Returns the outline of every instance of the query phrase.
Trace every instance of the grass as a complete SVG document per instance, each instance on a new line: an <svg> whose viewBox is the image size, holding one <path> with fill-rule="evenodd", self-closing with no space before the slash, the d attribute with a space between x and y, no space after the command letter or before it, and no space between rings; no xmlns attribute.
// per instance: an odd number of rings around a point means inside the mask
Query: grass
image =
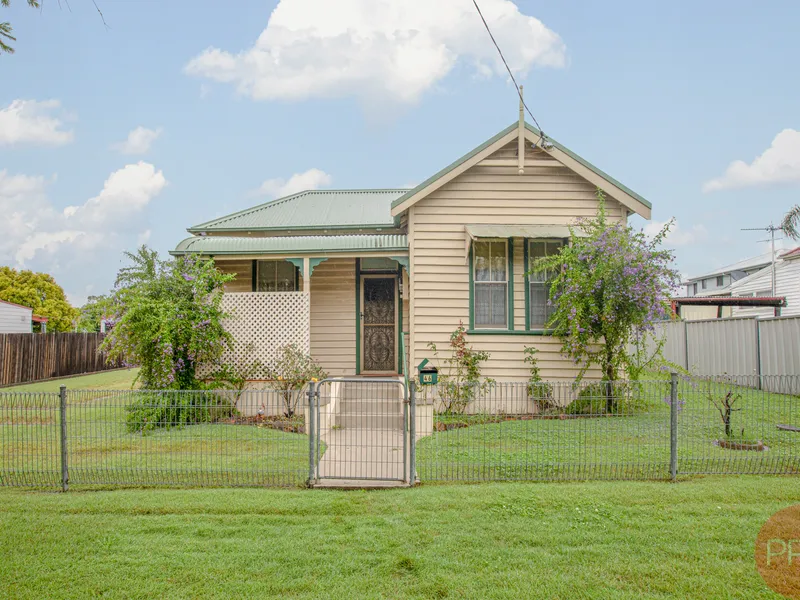
<svg viewBox="0 0 800 600"><path fill-rule="evenodd" d="M40 382L4 388L0 388L0 393L7 392L58 392L61 384L66 385L69 390L123 390L130 389L139 370L140 369L122 369L72 377L67 377Z"/></svg>
<svg viewBox="0 0 800 600"><path fill-rule="evenodd" d="M670 395L667 381L648 382L633 402L635 409L619 408L620 416L558 420L510 420L497 422L497 415L488 414L460 415L436 414L434 424L460 422L470 426L442 431L420 440L417 445L417 462L421 481L448 481L582 479L657 479L670 477L670 406L663 400ZM679 396L678 439L678 469L680 474L740 473L759 474L800 472L800 433L777 430L776 424L800 424L800 398L712 382L681 383ZM759 452L724 449L714 443L726 437L722 419L708 396L718 401L730 390L741 396L734 406L739 410L732 413L732 440L762 440L770 450Z"/></svg>
<svg viewBox="0 0 800 600"><path fill-rule="evenodd" d="M70 395L67 411L67 442L70 485L144 485L261 486L268 485L301 486L307 481L308 473L309 437L304 434L279 431L260 424L235 424L224 418L214 422L181 427L159 428L149 432L129 431L127 427L128 408L142 397L153 403L165 401L163 397L139 391L92 391L78 392L74 398ZM61 461L59 437L60 420L58 396L0 397L0 485L26 485L59 487L61 479Z"/></svg>
<svg viewBox="0 0 800 600"><path fill-rule="evenodd" d="M0 596L24 599L93 597L114 598L383 598L694 599L778 600L757 575L753 557L756 534L770 515L798 500L800 480L775 477L711 478L675 484L655 483L488 484L479 486L430 486L412 489L365 492L266 490L126 490L61 494L0 490Z"/></svg>

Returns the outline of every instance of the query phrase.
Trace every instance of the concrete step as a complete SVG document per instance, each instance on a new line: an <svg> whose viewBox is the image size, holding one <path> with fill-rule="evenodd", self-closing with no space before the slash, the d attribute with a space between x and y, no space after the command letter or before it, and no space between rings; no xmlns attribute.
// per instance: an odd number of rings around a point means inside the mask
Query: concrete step
<svg viewBox="0 0 800 600"><path fill-rule="evenodd" d="M340 401L340 410L341 414L357 414L365 412L383 414L402 414L403 410L403 405L401 399L394 399L390 400L382 399L371 399L355 400L349 399Z"/></svg>
<svg viewBox="0 0 800 600"><path fill-rule="evenodd" d="M388 400L402 398L403 394L403 387L397 382L376 383L370 382L359 383L355 382L346 382L342 384L340 395L340 400L360 400L366 398Z"/></svg>
<svg viewBox="0 0 800 600"><path fill-rule="evenodd" d="M397 429L402 430L403 426L403 414L377 414L361 413L359 414L341 414L338 420L338 425L345 429Z"/></svg>

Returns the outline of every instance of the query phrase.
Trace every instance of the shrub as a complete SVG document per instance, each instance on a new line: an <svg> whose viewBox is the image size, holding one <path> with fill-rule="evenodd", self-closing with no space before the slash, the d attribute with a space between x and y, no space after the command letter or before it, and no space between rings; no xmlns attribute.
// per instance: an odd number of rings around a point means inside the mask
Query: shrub
<svg viewBox="0 0 800 600"><path fill-rule="evenodd" d="M474 398L476 391L485 391L486 387L493 382L490 378L480 382L480 375L481 363L489 359L490 354L485 351L476 351L466 342L466 331L461 321L458 328L451 333L449 345L452 354L443 360L445 371L440 370L438 391L440 400L446 413L463 413L468 405ZM437 360L439 355L436 345L432 342L427 344Z"/></svg>
<svg viewBox="0 0 800 600"><path fill-rule="evenodd" d="M235 410L231 403L225 398L210 392L194 392L166 391L164 392L149 392L138 394L135 401L126 408L126 430L132 433L143 433L160 428L168 429L181 428L188 425L213 422L233 415Z"/></svg>
<svg viewBox="0 0 800 600"><path fill-rule="evenodd" d="M277 358L267 369L269 378L273 380L273 384L279 391L284 404L284 416L290 417L294 415L305 386L311 381L316 381L327 378L327 374L317 362L308 354L294 344L288 344L279 348Z"/></svg>
<svg viewBox="0 0 800 600"><path fill-rule="evenodd" d="M553 388L552 384L543 382L540 372L536 355L538 351L535 347L524 346L524 360L529 366L530 374L528 382L528 394L530 398L536 400L541 410L547 410L555 407L553 400Z"/></svg>

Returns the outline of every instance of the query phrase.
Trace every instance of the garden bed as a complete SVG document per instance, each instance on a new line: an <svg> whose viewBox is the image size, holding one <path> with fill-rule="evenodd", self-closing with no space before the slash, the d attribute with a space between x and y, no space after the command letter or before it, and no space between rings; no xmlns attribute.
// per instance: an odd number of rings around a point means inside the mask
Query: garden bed
<svg viewBox="0 0 800 600"><path fill-rule="evenodd" d="M722 448L731 450L752 451L762 452L770 449L761 440L753 442L741 442L726 440L715 440L714 444Z"/></svg>
<svg viewBox="0 0 800 600"><path fill-rule="evenodd" d="M281 415L266 416L262 415L248 416L237 415L223 421L235 425L246 425L270 428L289 433L305 434L305 420L303 415L296 415L292 417L288 417Z"/></svg>

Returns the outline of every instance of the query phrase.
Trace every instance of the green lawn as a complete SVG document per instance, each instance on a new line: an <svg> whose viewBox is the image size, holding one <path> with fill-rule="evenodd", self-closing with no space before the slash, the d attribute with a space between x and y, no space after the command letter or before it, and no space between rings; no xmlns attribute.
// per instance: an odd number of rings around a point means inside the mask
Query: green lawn
<svg viewBox="0 0 800 600"><path fill-rule="evenodd" d="M761 581L753 561L754 541L761 526L772 513L798 501L800 480L792 478L703 478L678 484L652 483L489 484L478 486L437 486L374 492L263 490L127 490L60 494L0 490L0 597L27 598L506 598L573 599L779 599Z"/></svg>
<svg viewBox="0 0 800 600"><path fill-rule="evenodd" d="M470 426L436 432L417 443L418 470L421 481L448 481L580 479L656 479L669 477L670 445L670 408L663 400L670 393L666 383L645 383L632 409L620 408L622 416L558 420L510 420L497 422L497 415L436 415L434 421L444 423L457 421ZM731 388L718 383L700 382L694 385L681 381L679 399L682 403L678 419L678 470L683 475L715 473L800 473L800 433L777 429L778 424L800 425L800 398L738 387L732 388L740 397L735 404L731 419L732 439L739 441L763 441L769 449L762 452L725 449L714 442L727 439L721 417L707 395L719 401Z"/></svg>
<svg viewBox="0 0 800 600"><path fill-rule="evenodd" d="M40 382L4 388L0 388L0 393L5 392L58 392L61 384L66 385L68 389L75 390L123 390L130 389L139 370L140 369L123 369L79 376L67 377Z"/></svg>

